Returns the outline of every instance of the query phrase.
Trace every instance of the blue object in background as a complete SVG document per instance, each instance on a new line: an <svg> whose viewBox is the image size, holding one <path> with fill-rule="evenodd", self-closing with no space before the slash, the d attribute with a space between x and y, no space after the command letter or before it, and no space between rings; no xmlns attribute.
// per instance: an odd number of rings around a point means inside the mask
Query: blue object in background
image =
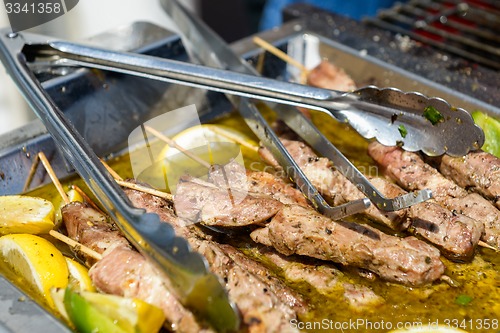
<svg viewBox="0 0 500 333"><path fill-rule="evenodd" d="M307 3L320 8L358 20L365 16L374 16L380 8L387 8L393 5L397 0L267 0L259 26L260 30L266 30L282 25L282 12L283 8L291 4L298 3Z"/></svg>

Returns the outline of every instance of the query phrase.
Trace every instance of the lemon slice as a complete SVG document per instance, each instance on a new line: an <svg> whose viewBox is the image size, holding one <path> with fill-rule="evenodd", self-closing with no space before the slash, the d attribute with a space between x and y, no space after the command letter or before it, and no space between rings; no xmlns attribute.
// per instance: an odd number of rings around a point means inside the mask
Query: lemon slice
<svg viewBox="0 0 500 333"><path fill-rule="evenodd" d="M221 143L231 143L252 149L259 146L256 142L244 134L227 126L219 125L206 124L191 127L179 133L172 138L179 146L185 149L193 149L202 146L206 146L210 143L212 143L212 155L220 154L223 155L227 146ZM167 145L163 150L161 154L161 158L167 158L182 153L177 149Z"/></svg>
<svg viewBox="0 0 500 333"><path fill-rule="evenodd" d="M68 267L69 275L69 281L68 286L74 290L79 291L95 291L95 288L89 276L88 271L86 267L75 260L67 257L65 257L66 262Z"/></svg>
<svg viewBox="0 0 500 333"><path fill-rule="evenodd" d="M139 333L143 332L148 333L158 332L166 319L162 310L155 306L138 299L128 298L112 295L87 292L75 292L67 287L64 296L64 304L68 316L79 332L84 333L89 332L98 332L105 333L110 332Z"/></svg>
<svg viewBox="0 0 500 333"><path fill-rule="evenodd" d="M9 196L0 196L0 235L15 233L44 234L49 232L54 226L54 205L49 201L41 198L35 197L16 195Z"/></svg>
<svg viewBox="0 0 500 333"><path fill-rule="evenodd" d="M0 237L0 260L4 261L12 272L20 277L25 282L22 287L34 292L42 297L51 308L54 308L54 303L49 290L54 287L59 288L63 288L67 286L68 282L68 268L63 255L52 243L45 239L38 236L27 234L12 234Z"/></svg>
<svg viewBox="0 0 500 333"><path fill-rule="evenodd" d="M492 154L500 158L500 120L494 117L492 117L480 111L475 111L471 114L475 122L475 123L483 129L485 136L485 142L482 148L483 150Z"/></svg>
<svg viewBox="0 0 500 333"><path fill-rule="evenodd" d="M88 271L86 267L75 260L67 257L65 257L69 273L69 280L68 287L76 291L87 291L94 292L95 288L89 276ZM55 304L55 308L63 318L70 322L70 320L65 308L64 299L65 289L61 288L51 288L50 293L53 300Z"/></svg>
<svg viewBox="0 0 500 333"><path fill-rule="evenodd" d="M188 174L194 177L204 178L208 172L208 166L217 164L223 165L233 160L244 166L243 153L244 149L252 149L254 152L258 145L253 140L246 135L227 126L206 124L202 125L194 126L183 131L171 138L182 150L166 145L157 158L158 163L146 169L139 175L136 178L149 184L156 188L168 191L175 194L176 184L181 176ZM187 151L196 158L192 158L183 152Z"/></svg>

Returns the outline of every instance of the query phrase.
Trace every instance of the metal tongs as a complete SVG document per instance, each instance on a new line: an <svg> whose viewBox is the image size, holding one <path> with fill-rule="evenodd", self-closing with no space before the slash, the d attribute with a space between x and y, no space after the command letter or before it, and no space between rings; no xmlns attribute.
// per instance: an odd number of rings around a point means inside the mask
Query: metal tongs
<svg viewBox="0 0 500 333"><path fill-rule="evenodd" d="M443 100L429 99L413 93L408 94L392 89L364 88L354 93L343 93L254 76L255 71L226 49L224 42L216 35L209 36L196 32L201 29L190 31L200 35L196 49L201 49L201 44L208 50L217 49L209 57L211 64L250 74L244 74L150 56L109 50L68 42L42 39L34 35L1 36L7 45L20 40L23 45L17 45L24 55L34 59L51 61L53 65L68 65L89 67L213 90L243 96L238 103L239 109L249 126L278 159L289 175L320 212L334 219L339 219L367 208L370 202L365 199L355 201L336 207L329 206L293 160L255 107L250 107L246 97L252 97L297 106L307 107L327 112L339 119L347 121L365 137L375 136L382 143L396 145L403 141L403 147L426 152L466 152L480 146L485 139L481 129L475 125L470 115L463 110L452 109ZM398 210L426 200L432 195L428 190L411 193L391 199L385 197L305 118L294 109L279 112L286 123L322 154L332 160L343 174L360 187L367 196L381 209L388 211ZM453 113L453 120L447 120L435 128L421 114L425 104L439 109L446 118L449 112ZM421 130L408 129L408 135L402 137L395 124L395 117L401 122L407 118L406 126L415 126ZM435 143L442 137L453 137L446 147ZM396 131L400 140L395 140L392 131ZM404 106L409 99L416 105ZM455 130L458 123L464 133ZM223 59L219 55L226 50Z"/></svg>
<svg viewBox="0 0 500 333"><path fill-rule="evenodd" d="M429 199L431 195L430 190L424 190L399 196L395 198L387 198L375 188L363 174L318 130L312 122L296 109L286 105L277 105L272 108L285 123L320 154L330 159L341 173L360 188L367 197L379 208L386 211L392 211L399 210ZM193 16L176 0L160 0L161 5L174 22L182 35L183 43L186 47L190 56L200 63L210 66L227 69L237 72L253 75L252 79L260 74L245 61L238 57L224 41L204 23ZM320 212L335 219L356 213L368 207L367 202L358 200L336 207L330 207L318 192L288 153L269 125L256 108L247 98L241 98L239 104L229 95L228 97L239 110L248 125L277 159L280 164L302 191L316 206ZM309 87L294 85L294 89L304 89L304 93L314 96L315 87L308 91ZM260 77L254 80L256 86L259 81ZM318 90L321 94L326 90ZM263 90L268 87L262 86Z"/></svg>
<svg viewBox="0 0 500 333"><path fill-rule="evenodd" d="M484 142L484 133L474 122L470 114L465 110L453 107L441 98L430 98L415 92L404 92L394 88L378 88L374 86L365 87L352 92L343 92L318 88L256 76L252 69L243 70L244 64L238 72L224 70L150 56L123 52L119 52L62 41L52 41L38 44L32 43L24 52L35 57L59 58L61 64L83 66L128 74L252 98L318 110L324 112L341 121L347 122L366 139L376 138L381 144L393 146L398 145L409 151L421 151L428 155L434 156L446 153L455 156L463 156L471 150L479 149ZM214 60L220 59L217 53L212 53ZM211 44L205 43L206 47L212 48ZM237 67L230 66L233 71Z"/></svg>
<svg viewBox="0 0 500 333"><path fill-rule="evenodd" d="M54 60L60 64L90 67L192 86L242 96L239 101L230 96L249 126L278 159L289 175L320 212L335 219L341 218L367 208L370 203L366 200L360 200L336 207L329 206L292 159L256 108L249 103L248 97L315 109L326 112L340 120L348 122L366 138L375 138L385 145L400 145L410 151L420 150L431 155L447 154L462 155L481 146L484 141L484 134L465 110L453 108L446 102L437 98L429 98L417 93L405 93L393 88L381 89L374 87L366 87L350 93L322 89L259 77L251 67L234 55L221 39L200 22L196 20L174 1L163 0L162 4L185 34L189 34L188 42L194 44L189 50L211 66L227 68L233 71L223 70L149 56L114 51L62 41L43 41L31 39L24 48L24 54L39 59ZM391 199L385 197L321 134L311 122L294 109L275 108L281 118L307 142L321 154L331 159L342 173L360 188L378 208L388 211L398 210L428 199L432 194L427 190L407 194ZM428 108L439 116L436 121L426 119L424 111ZM203 54L202 50L211 51Z"/></svg>
<svg viewBox="0 0 500 333"><path fill-rule="evenodd" d="M226 291L218 277L209 271L204 257L192 250L184 238L176 237L173 229L169 224L162 222L157 214L147 213L143 210L132 207L126 195L114 181L90 147L53 101L29 68L27 59L30 55L26 52L30 44L45 45L49 42L46 37L29 34L14 34L3 28L0 32L0 59L26 99L42 121L56 143L63 151L66 157L96 196L130 242L160 268L160 273L168 276L182 303L206 320L218 331L224 332L237 330L240 326L240 317L235 305L229 299Z"/></svg>

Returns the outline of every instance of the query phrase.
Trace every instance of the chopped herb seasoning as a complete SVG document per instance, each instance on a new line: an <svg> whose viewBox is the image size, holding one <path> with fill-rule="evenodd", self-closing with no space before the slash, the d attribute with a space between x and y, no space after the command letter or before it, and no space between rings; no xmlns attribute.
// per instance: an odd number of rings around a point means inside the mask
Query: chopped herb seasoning
<svg viewBox="0 0 500 333"><path fill-rule="evenodd" d="M408 133L408 132L405 126L401 124L402 125L399 125L398 129L400 133L401 137L406 138L406 137Z"/></svg>
<svg viewBox="0 0 500 333"><path fill-rule="evenodd" d="M444 117L443 116L435 107L431 106L427 106L424 110L423 116L433 124L431 125L435 125L440 122L444 121Z"/></svg>
<svg viewBox="0 0 500 333"><path fill-rule="evenodd" d="M391 123L393 123L397 120L398 116L397 114L393 114L391 117Z"/></svg>

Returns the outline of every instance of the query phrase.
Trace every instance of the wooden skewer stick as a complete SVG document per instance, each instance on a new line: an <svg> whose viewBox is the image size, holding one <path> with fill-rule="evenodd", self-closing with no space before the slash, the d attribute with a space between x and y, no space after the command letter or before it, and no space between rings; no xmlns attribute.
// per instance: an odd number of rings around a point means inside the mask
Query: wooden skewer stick
<svg viewBox="0 0 500 333"><path fill-rule="evenodd" d="M478 247L479 246L490 249L496 252L499 252L499 249L494 247L495 246L492 246L482 241L479 241L478 243Z"/></svg>
<svg viewBox="0 0 500 333"><path fill-rule="evenodd" d="M123 180L123 178L116 173L105 161L101 160L101 161L105 167L110 173L113 177L118 185L146 193L163 198L169 201L173 201L173 195L168 193L151 188L137 184L129 182Z"/></svg>
<svg viewBox="0 0 500 333"><path fill-rule="evenodd" d="M71 185L71 188L77 192L83 197L84 201L94 208L95 210L104 215L106 215L97 205L81 188L76 185Z"/></svg>
<svg viewBox="0 0 500 333"><path fill-rule="evenodd" d="M257 36L253 38L253 42L262 48L276 56L286 62L296 67L302 71L300 72L308 72L308 70L303 64L292 58L287 54L261 38Z"/></svg>
<svg viewBox="0 0 500 333"><path fill-rule="evenodd" d="M107 170L112 176L115 180L123 180L123 178L107 164L104 160L100 159L101 162Z"/></svg>
<svg viewBox="0 0 500 333"><path fill-rule="evenodd" d="M69 204L71 202L70 201L62 186L57 177L54 171L46 157L44 153L40 152L38 156L43 165L50 177L58 192L62 198L65 204Z"/></svg>
<svg viewBox="0 0 500 333"><path fill-rule="evenodd" d="M452 288L453 287L457 288L461 286L459 282L446 275L442 275L440 278L440 280L445 282L449 284Z"/></svg>
<svg viewBox="0 0 500 333"><path fill-rule="evenodd" d="M209 126L210 130L240 145L252 150L256 152L260 149L257 145L253 145L241 139L229 132L220 129L215 126Z"/></svg>
<svg viewBox="0 0 500 333"><path fill-rule="evenodd" d="M137 184L115 179L116 182L121 186L125 187L139 191L163 198L169 201L173 201L174 196L172 194L164 192L154 189Z"/></svg>
<svg viewBox="0 0 500 333"><path fill-rule="evenodd" d="M39 160L39 155L37 154L30 169L28 176L25 183L23 187L23 192L26 192L28 189L32 181L37 169L40 159Z"/></svg>
<svg viewBox="0 0 500 333"><path fill-rule="evenodd" d="M75 250L75 251L80 252L96 260L100 260L102 259L102 255L88 247L84 246L83 244L79 243L68 237L54 230L50 230L49 233L51 236L67 244Z"/></svg>
<svg viewBox="0 0 500 333"><path fill-rule="evenodd" d="M160 132L148 126L144 126L146 130L153 134L154 135L161 140L165 142L170 146L177 149L181 152L201 165L202 165L208 169L211 168L211 164L203 160L189 151L180 146L173 140L166 136Z"/></svg>
<svg viewBox="0 0 500 333"><path fill-rule="evenodd" d="M77 251L81 252L97 260L102 259L102 255L91 249L58 232L54 230L50 230L49 233L51 236L67 244L73 248ZM50 177L55 186L62 198L65 204L69 204L70 201L67 195L64 191L61 184L56 176L54 171L46 157L44 153L40 152L38 155L39 158ZM88 198L84 193L83 196ZM90 199L89 203L93 203Z"/></svg>

